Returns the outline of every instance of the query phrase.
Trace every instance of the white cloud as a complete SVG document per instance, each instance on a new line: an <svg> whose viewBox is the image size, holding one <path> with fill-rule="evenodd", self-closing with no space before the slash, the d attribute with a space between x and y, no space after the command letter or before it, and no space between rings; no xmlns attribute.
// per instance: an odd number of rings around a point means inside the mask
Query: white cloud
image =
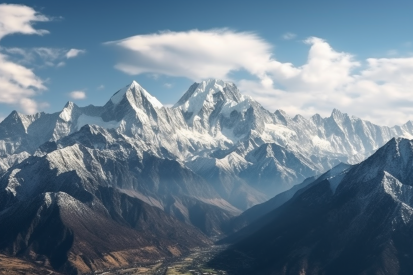
<svg viewBox="0 0 413 275"><path fill-rule="evenodd" d="M160 74L179 77L183 76L195 80L199 80L210 77L221 78L227 78L230 72L243 69L262 79L266 79L265 70L271 55L271 46L254 33L242 32L235 32L225 29L204 31L194 30L186 32L165 32L154 34L133 36L122 40L104 43L108 45L114 45L124 50L128 53L126 57L114 67L124 72L133 75L145 73L154 74Z"/></svg>
<svg viewBox="0 0 413 275"><path fill-rule="evenodd" d="M177 32L168 32L130 37L125 39L106 43L123 49L126 57L116 64L116 68L128 74L154 74L188 78L197 81L208 78L220 78L234 81L239 87L241 91L252 96L270 110L283 109L292 115L301 114L308 117L316 113L328 117L334 107L353 115L370 120L375 123L389 125L400 124L413 119L413 100L411 88L413 84L413 57L397 58L372 58L358 61L352 54L335 50L325 40L312 36L303 42L309 46L307 62L301 66L281 62L272 57L272 46L254 33L236 32L226 29L220 30ZM231 73L238 70L246 70L257 80L231 79Z"/></svg>
<svg viewBox="0 0 413 275"><path fill-rule="evenodd" d="M72 57L84 52L83 50L72 49L68 51L64 49L43 47L31 48L22 48L14 47L8 48L0 47L0 103L13 105L17 107L25 113L33 113L37 112L39 108L46 107L48 103L40 103L32 99L37 95L46 89L44 81L34 73L33 67L35 68L52 66L61 67L65 65L64 59ZM37 22L42 22L49 21L49 18L24 5L4 4L0 4L0 41L4 36L16 33L41 35L49 33L48 31L34 28L33 24Z"/></svg>
<svg viewBox="0 0 413 275"><path fill-rule="evenodd" d="M33 28L32 24L36 22L44 22L50 20L45 16L36 12L36 11L29 7L23 5L7 4L0 4L0 39L7 35L15 33L44 35L43 34L48 34L48 30L37 30Z"/></svg>
<svg viewBox="0 0 413 275"><path fill-rule="evenodd" d="M105 89L105 87L102 83L102 85L99 85L97 88L97 90L101 90Z"/></svg>
<svg viewBox="0 0 413 275"><path fill-rule="evenodd" d="M28 98L22 98L19 103L20 103L21 108L23 108L27 113L32 114L37 112L38 106L37 102L32 99Z"/></svg>
<svg viewBox="0 0 413 275"><path fill-rule="evenodd" d="M391 125L404 123L408 120L413 120L413 99L411 99L412 92L410 88L413 84L413 58L371 58L363 62L356 61L351 54L336 51L324 40L317 38L306 40L310 47L307 63L300 67L291 67L292 73L274 69L269 73L275 83L283 89L277 89L273 87L266 87L256 81L240 80L239 88L258 100L270 110L283 109L292 115L301 114L309 117L317 112L328 117L334 107L348 113L379 124ZM360 65L366 63L365 67Z"/></svg>
<svg viewBox="0 0 413 275"><path fill-rule="evenodd" d="M298 90L315 91L326 90L331 91L344 86L350 81L352 81L353 77L350 72L354 69L360 66L360 63L354 60L352 55L335 51L331 47L327 42L319 38L312 37L304 41L306 44L311 45L308 56L307 63L300 67L295 67L291 64L287 63L282 63L275 61L270 62L267 69L268 73L276 82L281 84L291 90L295 91Z"/></svg>
<svg viewBox="0 0 413 275"><path fill-rule="evenodd" d="M0 103L10 104L18 107L27 113L33 113L37 111L39 104L31 98L46 89L43 80L36 76L33 70L15 62L6 54L0 53ZM42 22L50 20L45 16L40 14L31 8L23 5L5 4L0 4L0 39L7 35L17 33L42 35L48 33L46 30L40 30L34 29L32 25L36 22ZM25 54L20 50L14 50L18 54Z"/></svg>
<svg viewBox="0 0 413 275"><path fill-rule="evenodd" d="M288 32L284 34L283 33L282 38L285 40L290 40L296 38L296 34L290 32Z"/></svg>
<svg viewBox="0 0 413 275"><path fill-rule="evenodd" d="M39 92L46 89L42 80L33 73L33 71L21 65L9 61L6 55L0 54L0 92L0 103L16 105L23 109L27 113L33 113L37 111L36 104L30 97L34 96Z"/></svg>
<svg viewBox="0 0 413 275"><path fill-rule="evenodd" d="M170 88L173 86L171 83L164 83L163 85L164 87L169 89Z"/></svg>
<svg viewBox="0 0 413 275"><path fill-rule="evenodd" d="M69 93L69 96L73 99L78 100L87 98L86 97L86 93L83 91L73 91Z"/></svg>
<svg viewBox="0 0 413 275"><path fill-rule="evenodd" d="M67 50L66 57L67 59L76 57L77 56L80 54L84 53L87 51L80 49L75 49L73 48L68 51Z"/></svg>

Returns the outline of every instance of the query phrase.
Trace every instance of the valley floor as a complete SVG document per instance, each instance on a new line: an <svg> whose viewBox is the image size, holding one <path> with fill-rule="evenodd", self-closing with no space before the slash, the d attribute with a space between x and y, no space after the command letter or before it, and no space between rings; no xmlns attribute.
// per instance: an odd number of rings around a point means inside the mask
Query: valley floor
<svg viewBox="0 0 413 275"><path fill-rule="evenodd" d="M43 275L56 275L61 274L46 268L38 266L34 264L17 258L11 257L1 254L0 255L0 275L18 275L22 274Z"/></svg>
<svg viewBox="0 0 413 275"><path fill-rule="evenodd" d="M177 258L161 261L143 266L143 265L123 269L94 273L101 275L197 275L212 274L221 275L228 274L224 271L211 269L206 266L207 262L218 253L224 250L227 246L221 246L214 245L210 247L195 250L190 254Z"/></svg>

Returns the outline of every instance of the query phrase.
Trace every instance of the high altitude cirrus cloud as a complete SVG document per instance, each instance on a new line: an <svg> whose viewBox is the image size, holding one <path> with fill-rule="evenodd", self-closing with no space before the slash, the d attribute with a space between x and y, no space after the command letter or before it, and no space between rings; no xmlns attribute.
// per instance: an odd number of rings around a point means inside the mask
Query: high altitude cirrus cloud
<svg viewBox="0 0 413 275"><path fill-rule="evenodd" d="M413 82L413 58L372 58L365 60L357 60L352 54L335 50L325 40L312 36L304 41L309 47L307 62L301 66L280 62L273 57L273 46L253 32L236 32L225 28L205 31L193 30L185 32L164 32L153 34L135 36L116 41L107 42L106 45L113 45L124 51L126 58L114 65L117 69L132 75L145 73L184 77L197 81L208 78L220 78L232 80L237 83L241 91L254 97L270 110L283 109L291 114L300 114L308 116L318 113L326 116L335 108L377 123L386 124L402 123L413 118L413 102L411 89ZM258 80L231 79L231 73L241 70L247 71Z"/></svg>
<svg viewBox="0 0 413 275"><path fill-rule="evenodd" d="M85 52L85 50L73 49L68 50L63 48L33 47L35 48L23 48L13 47L11 48L0 48L0 51L8 55L8 59L19 64L27 66L28 65L34 67L61 67L65 65L65 60L70 58L74 58L80 54Z"/></svg>

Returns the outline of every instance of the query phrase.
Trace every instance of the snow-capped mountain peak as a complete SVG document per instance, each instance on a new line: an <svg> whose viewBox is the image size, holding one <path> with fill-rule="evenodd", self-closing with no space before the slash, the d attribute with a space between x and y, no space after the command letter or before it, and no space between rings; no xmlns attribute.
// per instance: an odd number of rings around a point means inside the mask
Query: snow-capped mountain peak
<svg viewBox="0 0 413 275"><path fill-rule="evenodd" d="M334 108L332 112L330 117L336 121L337 123L341 123L345 122L345 121L350 119L347 113L343 113L339 110Z"/></svg>
<svg viewBox="0 0 413 275"><path fill-rule="evenodd" d="M144 98L151 103L152 106L158 108L162 108L163 106L161 102L149 93L139 84L135 81L132 81L132 83L126 86L118 91L112 96L110 100L114 105L118 105L120 103L125 99L132 103L136 106L140 105L142 98Z"/></svg>
<svg viewBox="0 0 413 275"><path fill-rule="evenodd" d="M393 138L382 147L376 151L373 155L357 166L353 172L353 178L356 178L358 182L367 182L372 180L381 175L383 170L405 184L412 185L411 183L413 179L413 141L402 138Z"/></svg>
<svg viewBox="0 0 413 275"><path fill-rule="evenodd" d="M25 115L20 113L16 111L12 111L10 115L5 118L2 123L3 125L7 127L8 126L13 128L14 129L9 129L9 134L14 133L26 133L27 135L27 131L29 127L33 122L34 121L42 115L42 113L38 113L33 115ZM1 137L1 132L0 135Z"/></svg>
<svg viewBox="0 0 413 275"><path fill-rule="evenodd" d="M68 101L65 106L61 112L59 116L60 118L67 122L72 121L72 118L74 111L75 113L77 108L78 110L78 106L74 103L70 101Z"/></svg>
<svg viewBox="0 0 413 275"><path fill-rule="evenodd" d="M240 94L236 86L232 83L217 79L210 79L199 83L194 83L189 89L182 97L174 107L179 107L185 112L197 114L204 108L213 108L217 104L228 104L233 106L245 100L247 98Z"/></svg>
<svg viewBox="0 0 413 275"><path fill-rule="evenodd" d="M229 118L231 114L245 114L247 110L251 107L252 100L248 97L241 94L233 83L222 81L224 80L210 79L199 83L194 83L182 97L174 106L174 108L180 110L183 114L188 124L198 129L204 129L201 131L209 131L209 128L213 128L218 130L222 128L221 126L216 123L222 118Z"/></svg>

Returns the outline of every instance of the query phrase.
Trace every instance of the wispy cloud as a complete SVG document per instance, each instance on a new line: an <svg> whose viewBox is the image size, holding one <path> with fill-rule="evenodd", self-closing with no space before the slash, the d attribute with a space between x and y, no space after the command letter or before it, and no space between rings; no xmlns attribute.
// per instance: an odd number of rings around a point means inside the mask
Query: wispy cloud
<svg viewBox="0 0 413 275"><path fill-rule="evenodd" d="M288 32L284 34L283 33L282 38L285 40L291 40L295 38L296 38L297 35L294 33Z"/></svg>
<svg viewBox="0 0 413 275"><path fill-rule="evenodd" d="M86 97L86 93L83 91L79 90L77 91L73 91L69 93L69 96L73 99L78 100L85 99Z"/></svg>
<svg viewBox="0 0 413 275"><path fill-rule="evenodd" d="M171 83L164 83L163 85L164 87L169 89L170 88L173 86Z"/></svg>
<svg viewBox="0 0 413 275"><path fill-rule="evenodd" d="M10 60L17 63L33 67L61 67L66 65L65 59L73 58L78 55L84 52L84 50L77 50L73 49L69 50L62 48L50 48L44 47L24 48L12 47L10 48L0 47L0 51L8 55Z"/></svg>
<svg viewBox="0 0 413 275"><path fill-rule="evenodd" d="M272 46L254 33L246 32L236 32L226 29L218 29L206 31L193 30L186 32L172 32L168 31L155 34L133 36L122 40L104 43L108 45L112 45L124 50L127 54L115 67L119 70L132 75L145 73L187 77L194 80L200 80L208 77L227 78L228 74L233 71L244 69L261 79L266 79L265 69L270 58Z"/></svg>
<svg viewBox="0 0 413 275"><path fill-rule="evenodd" d="M64 58L65 60L66 49L41 47L33 48L21 48L13 47L11 48L1 48L0 51L8 55L9 59L13 61L22 65L34 67L60 67L65 65Z"/></svg>
<svg viewBox="0 0 413 275"><path fill-rule="evenodd" d="M102 83L102 85L99 85L97 88L97 90L101 90L105 89L105 87Z"/></svg>
<svg viewBox="0 0 413 275"><path fill-rule="evenodd" d="M79 49L75 49L73 48L68 51L67 50L66 57L67 59L76 57L80 54L82 54L86 52L85 50Z"/></svg>

